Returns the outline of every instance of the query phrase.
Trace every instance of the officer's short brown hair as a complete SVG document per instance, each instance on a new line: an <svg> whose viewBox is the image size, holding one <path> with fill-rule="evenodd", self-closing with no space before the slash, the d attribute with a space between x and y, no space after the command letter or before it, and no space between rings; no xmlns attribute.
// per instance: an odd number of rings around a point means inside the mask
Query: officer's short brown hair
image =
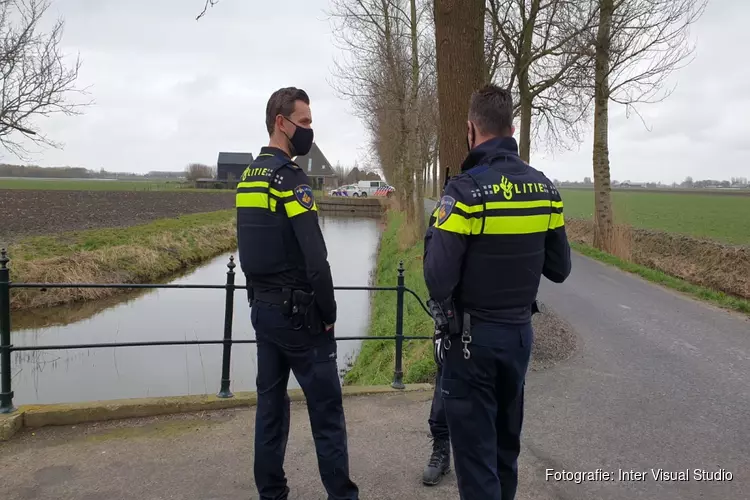
<svg viewBox="0 0 750 500"><path fill-rule="evenodd" d="M498 86L494 85L487 85L473 92L470 102L468 119L473 122L482 133L488 135L502 136L510 134L510 130L513 124L513 102L512 97L509 91Z"/></svg>
<svg viewBox="0 0 750 500"><path fill-rule="evenodd" d="M293 87L282 88L274 92L269 99L266 109L266 124L269 135L273 133L275 126L275 117L280 114L285 117L289 117L294 112L296 100L300 100L309 106L310 102L308 95L304 90Z"/></svg>

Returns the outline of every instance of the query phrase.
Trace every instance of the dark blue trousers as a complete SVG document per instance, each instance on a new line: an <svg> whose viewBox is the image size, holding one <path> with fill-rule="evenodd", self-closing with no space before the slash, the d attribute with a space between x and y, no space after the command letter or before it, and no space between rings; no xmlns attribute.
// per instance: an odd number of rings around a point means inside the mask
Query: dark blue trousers
<svg viewBox="0 0 750 500"><path fill-rule="evenodd" d="M347 438L341 388L336 363L336 344L331 333L323 333L313 337L306 328L295 330L291 319L283 315L279 306L256 301L252 305L251 317L257 340L257 406L255 436L254 476L261 500L287 500L289 492L283 467L290 423L290 401L286 390L291 369L305 394L321 479L330 500L358 500L358 488L349 477Z"/></svg>
<svg viewBox="0 0 750 500"><path fill-rule="evenodd" d="M442 368L438 366L435 382L435 385L430 414L428 421L432 437L437 440L449 440L449 430L442 397L441 390L442 385L441 381L442 375Z"/></svg>
<svg viewBox="0 0 750 500"><path fill-rule="evenodd" d="M454 457L454 464L461 500L514 500L517 488L517 461L520 451L520 441L523 416L524 384L530 357L533 334L531 324L524 325L472 324L472 344L468 345L472 357L464 359L460 337L455 337L442 367L442 394Z"/></svg>

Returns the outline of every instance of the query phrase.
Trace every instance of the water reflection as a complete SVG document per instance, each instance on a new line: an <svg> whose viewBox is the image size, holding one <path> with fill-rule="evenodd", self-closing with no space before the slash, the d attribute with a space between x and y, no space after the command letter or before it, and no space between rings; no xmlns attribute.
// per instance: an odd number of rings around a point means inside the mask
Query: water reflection
<svg viewBox="0 0 750 500"><path fill-rule="evenodd" d="M154 396L213 393L218 391L221 371L221 345L202 346L168 346L17 352L13 356L13 386L16 404L64 402ZM126 341L201 339L222 339L225 293L221 290L157 290L131 294L124 303L123 297L69 308L76 322L67 324L53 310L35 311L33 321L27 315L13 314L13 344L18 345L36 345ZM334 282L340 286L367 285L373 268L378 236L378 221L371 219L335 217L322 218L322 227L328 248ZM339 291L336 296L339 310L336 332L340 336L365 336L369 317L369 293L357 291ZM236 391L255 389L255 345L234 345L232 361L232 389ZM179 283L222 284L225 280L226 264L230 254L226 254L173 281ZM253 339L245 290L241 290L235 295L234 339ZM339 369L343 370L352 361L359 348L359 341L341 341L339 345ZM239 272L236 283L245 285L244 276ZM289 387L298 386L292 375ZM39 327L51 323L57 326Z"/></svg>
<svg viewBox="0 0 750 500"><path fill-rule="evenodd" d="M81 322L115 306L127 303L155 291L151 289L132 289L128 290L121 290L115 295L95 300L27 310L13 311L12 316L12 332L30 329L42 329L57 326L64 326L74 323ZM150 283L161 284L176 282L181 278L188 276L201 266L195 266L174 274L166 279L158 279Z"/></svg>

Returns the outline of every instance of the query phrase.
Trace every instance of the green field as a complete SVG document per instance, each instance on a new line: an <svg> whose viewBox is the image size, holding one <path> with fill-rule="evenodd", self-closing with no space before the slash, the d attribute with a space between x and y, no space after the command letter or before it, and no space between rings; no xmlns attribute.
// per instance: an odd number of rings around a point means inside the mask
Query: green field
<svg viewBox="0 0 750 500"><path fill-rule="evenodd" d="M713 194L684 194L657 192L629 192L613 191L616 222L629 224L635 227L683 234L714 239L728 243L745 245L750 244L750 196L732 196ZM592 218L594 210L594 192L590 190L574 189L560 189L563 198L565 214L570 217L583 218Z"/></svg>
<svg viewBox="0 0 750 500"><path fill-rule="evenodd" d="M58 179L36 178L0 178L0 189L24 189L47 190L85 190L108 191L182 191L193 186L177 181L155 180L108 180L86 179Z"/></svg>

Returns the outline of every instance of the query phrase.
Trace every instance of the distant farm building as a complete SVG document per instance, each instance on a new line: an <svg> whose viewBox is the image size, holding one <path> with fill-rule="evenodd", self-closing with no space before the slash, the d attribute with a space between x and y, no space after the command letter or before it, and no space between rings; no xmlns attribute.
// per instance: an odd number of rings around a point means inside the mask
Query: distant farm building
<svg viewBox="0 0 750 500"><path fill-rule="evenodd" d="M238 181L244 171L254 160L252 153L230 152L220 152L217 161L217 181L225 182L229 183Z"/></svg>
<svg viewBox="0 0 750 500"><path fill-rule="evenodd" d="M311 187L315 190L331 189L336 187L336 174L331 164L322 152L316 143L313 143L311 150L308 154L301 156L297 156L294 160L297 165L306 173L309 178Z"/></svg>
<svg viewBox="0 0 750 500"><path fill-rule="evenodd" d="M361 181L378 181L382 179L377 173L373 172L369 172L361 170L360 171L358 167L354 167L346 176L343 183L346 184L356 184Z"/></svg>

